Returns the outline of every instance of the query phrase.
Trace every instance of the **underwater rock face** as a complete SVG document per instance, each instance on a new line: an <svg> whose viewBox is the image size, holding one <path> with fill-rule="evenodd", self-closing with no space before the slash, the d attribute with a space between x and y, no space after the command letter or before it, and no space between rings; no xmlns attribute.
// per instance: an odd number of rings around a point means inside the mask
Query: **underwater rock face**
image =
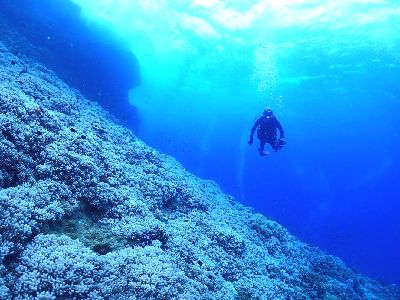
<svg viewBox="0 0 400 300"><path fill-rule="evenodd" d="M0 41L0 279L0 299L399 299L400 292L397 286L384 286L349 269L341 261L299 241L278 224L242 205L223 193L215 183L199 179L189 173L172 158L161 154L147 146L97 104L85 98L77 91L70 88L50 71L30 58L12 53Z"/></svg>
<svg viewBox="0 0 400 300"><path fill-rule="evenodd" d="M30 44L29 55L50 69L71 86L81 90L84 95L97 102L115 115L126 127L135 128L139 125L137 112L135 107L129 104L128 91L140 84L140 76L139 63L131 51L123 47L122 43L112 38L111 34L107 34L105 29L101 30L84 22L80 15L80 7L67 0L41 0L37 1L25 0L0 0L0 25L2 33L2 41L11 49L21 55L28 48L22 44ZM10 28L18 33L18 39L12 34L8 36L7 32ZM13 60L10 64L17 65L17 60Z"/></svg>

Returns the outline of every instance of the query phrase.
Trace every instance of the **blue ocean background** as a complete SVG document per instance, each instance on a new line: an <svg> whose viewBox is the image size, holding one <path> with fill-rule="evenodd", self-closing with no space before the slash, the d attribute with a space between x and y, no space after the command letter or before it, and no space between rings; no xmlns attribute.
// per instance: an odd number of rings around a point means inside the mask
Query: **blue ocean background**
<svg viewBox="0 0 400 300"><path fill-rule="evenodd" d="M13 25L37 50L34 55L53 69L67 82L104 106L149 145L176 158L186 168L199 177L216 181L226 193L233 195L237 200L276 220L299 238L343 259L349 266L364 274L387 283L400 283L400 156L400 4L396 1L365 0L335 1L307 1L301 0L269 1L201 0L187 1L69 0L13 1L0 0L2 18ZM259 157L256 143L251 148L247 143L251 126L266 105L272 107L284 127L287 144L281 151L266 157Z"/></svg>

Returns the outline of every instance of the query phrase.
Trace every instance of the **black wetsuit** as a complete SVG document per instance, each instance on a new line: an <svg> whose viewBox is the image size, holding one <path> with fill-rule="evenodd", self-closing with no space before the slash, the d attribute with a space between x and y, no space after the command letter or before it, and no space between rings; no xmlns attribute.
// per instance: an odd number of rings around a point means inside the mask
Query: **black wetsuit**
<svg viewBox="0 0 400 300"><path fill-rule="evenodd" d="M274 151L280 150L280 145L276 138L276 132L278 128L280 135L280 140L284 140L284 132L283 128L280 123L277 119L275 115L261 115L256 121L253 126L251 130L250 139L252 142L255 130L257 129L257 136L260 141L260 145L259 152L262 153L264 149L266 143L269 143Z"/></svg>

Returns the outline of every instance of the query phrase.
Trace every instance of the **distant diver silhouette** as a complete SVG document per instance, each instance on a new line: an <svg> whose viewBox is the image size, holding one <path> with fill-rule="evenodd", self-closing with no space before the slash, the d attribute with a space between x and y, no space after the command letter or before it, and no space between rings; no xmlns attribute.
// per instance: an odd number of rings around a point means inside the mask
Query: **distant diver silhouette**
<svg viewBox="0 0 400 300"><path fill-rule="evenodd" d="M265 108L262 114L256 121L252 127L248 144L251 145L253 144L253 136L257 128L257 136L260 141L259 154L262 156L268 155L270 153L264 151L265 144L269 143L275 152L280 150L286 143L284 139L284 132L283 128L273 112L271 108ZM279 130L280 136L279 140L277 140L276 135L277 128Z"/></svg>

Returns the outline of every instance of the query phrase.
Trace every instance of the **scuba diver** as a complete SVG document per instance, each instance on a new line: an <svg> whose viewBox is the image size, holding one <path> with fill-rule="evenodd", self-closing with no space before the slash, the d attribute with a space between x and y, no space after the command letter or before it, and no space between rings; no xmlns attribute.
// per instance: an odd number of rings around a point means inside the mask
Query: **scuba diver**
<svg viewBox="0 0 400 300"><path fill-rule="evenodd" d="M262 114L256 121L252 127L248 144L251 145L253 144L253 136L257 128L257 136L260 141L259 154L262 156L268 155L270 153L264 151L265 144L269 143L275 152L281 149L286 143L284 139L284 132L283 128L273 112L271 108L265 108ZM278 128L280 135L279 141L276 137L276 132Z"/></svg>

